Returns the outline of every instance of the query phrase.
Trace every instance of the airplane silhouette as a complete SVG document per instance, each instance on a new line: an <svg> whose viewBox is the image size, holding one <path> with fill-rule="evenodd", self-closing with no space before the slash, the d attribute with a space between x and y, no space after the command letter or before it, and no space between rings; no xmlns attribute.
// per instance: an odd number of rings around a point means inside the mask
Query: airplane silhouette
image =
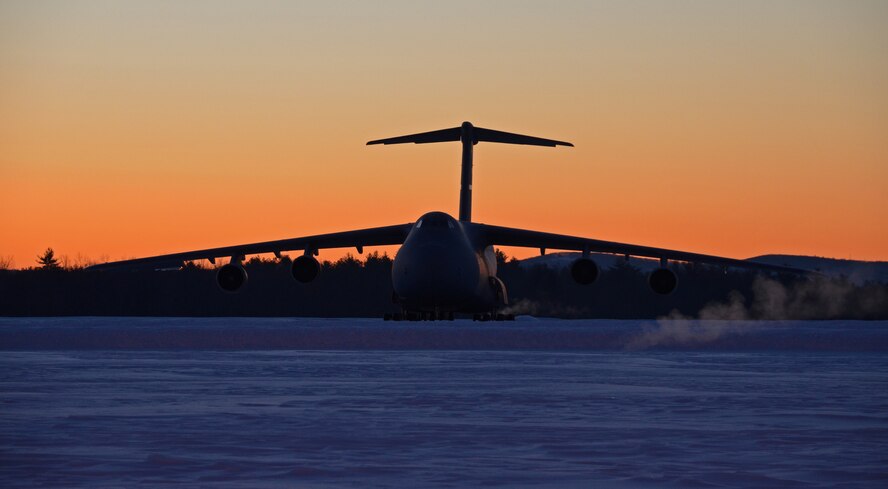
<svg viewBox="0 0 888 489"><path fill-rule="evenodd" d="M241 264L247 254L274 253L279 259L284 251L303 251L301 255L292 260L291 273L295 280L304 283L313 281L320 273L320 265L315 257L320 249L355 247L360 254L366 246L401 245L394 259L392 273L393 297L404 311L393 318L453 318L454 312L473 313L482 318L497 318L496 311L508 303L507 286L498 278L494 245L537 248L543 253L548 249L580 251L582 255L570 266L571 277L579 284L591 284L599 275L598 265L588 256L592 252L658 258L661 266L647 277L651 289L658 294L669 294L677 287L677 275L667 267L669 260L754 269L774 272L807 273L803 270L723 257L476 223L471 221L473 148L478 142L490 142L555 147L573 145L567 142L486 129L465 122L459 127L370 141L367 145L412 143L419 144L458 141L462 143L462 163L459 210L459 220L441 211L428 212L412 223L208 249L99 264L88 268L92 270L125 269L166 269L182 267L186 261L206 259L215 264L217 258L230 256L230 262L217 269L217 282L224 291L235 292L245 285L249 276Z"/></svg>

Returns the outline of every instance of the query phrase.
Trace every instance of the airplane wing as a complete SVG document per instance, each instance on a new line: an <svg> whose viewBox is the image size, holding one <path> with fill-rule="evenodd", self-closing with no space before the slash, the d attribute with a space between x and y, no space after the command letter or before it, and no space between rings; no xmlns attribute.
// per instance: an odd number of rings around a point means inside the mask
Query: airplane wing
<svg viewBox="0 0 888 489"><path fill-rule="evenodd" d="M187 261L205 259L212 261L220 257L243 257L247 255L266 253L277 253L295 250L307 250L310 255L320 249L354 247L361 251L364 246L374 246L402 244L414 223L397 225L294 238L177 253L143 258L104 263L91 266L87 270L132 269L164 269L179 268Z"/></svg>
<svg viewBox="0 0 888 489"><path fill-rule="evenodd" d="M578 237L475 223L463 223L471 225L472 230L482 243L493 245L540 248L543 253L547 249L553 249L616 254L620 255L644 257L754 269L801 274L814 272L800 269L730 258L658 248Z"/></svg>

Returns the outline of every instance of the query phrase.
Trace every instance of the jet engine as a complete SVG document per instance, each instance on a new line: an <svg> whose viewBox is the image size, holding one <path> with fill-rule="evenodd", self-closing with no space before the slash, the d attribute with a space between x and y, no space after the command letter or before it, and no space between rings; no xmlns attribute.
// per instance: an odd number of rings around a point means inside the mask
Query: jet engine
<svg viewBox="0 0 888 489"><path fill-rule="evenodd" d="M676 274L672 271L666 268L659 268L651 273L648 279L650 287L656 294L667 295L673 292L677 285L678 280Z"/></svg>
<svg viewBox="0 0 888 489"><path fill-rule="evenodd" d="M227 292L235 292L241 288L248 280L248 275L245 269L240 264L230 263L219 268L216 275L217 282L221 289Z"/></svg>
<svg viewBox="0 0 888 489"><path fill-rule="evenodd" d="M306 255L302 255L293 260L291 268L291 273L294 279L302 283L307 283L313 281L318 275L320 271L320 263L312 256Z"/></svg>
<svg viewBox="0 0 888 489"><path fill-rule="evenodd" d="M586 258L579 258L572 263L570 270L573 280L579 284L586 285L590 284L596 280L599 274L599 269L597 265L593 260Z"/></svg>

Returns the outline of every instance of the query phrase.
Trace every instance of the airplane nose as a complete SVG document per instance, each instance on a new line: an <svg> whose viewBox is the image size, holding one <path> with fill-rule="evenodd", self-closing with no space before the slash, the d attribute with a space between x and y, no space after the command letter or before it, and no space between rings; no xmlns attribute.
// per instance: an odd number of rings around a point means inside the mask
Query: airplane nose
<svg viewBox="0 0 888 489"><path fill-rule="evenodd" d="M465 263L460 258L451 248L434 243L428 243L414 248L410 258L397 266L394 278L396 291L402 296L411 300L429 304L444 305L464 300L466 295L471 295L473 283Z"/></svg>
<svg viewBox="0 0 888 489"><path fill-rule="evenodd" d="M439 289L443 287L452 288L458 285L463 274L461 264L448 255L447 248L436 244L430 244L421 247L419 251L420 259L415 265L414 270L417 282L425 289Z"/></svg>

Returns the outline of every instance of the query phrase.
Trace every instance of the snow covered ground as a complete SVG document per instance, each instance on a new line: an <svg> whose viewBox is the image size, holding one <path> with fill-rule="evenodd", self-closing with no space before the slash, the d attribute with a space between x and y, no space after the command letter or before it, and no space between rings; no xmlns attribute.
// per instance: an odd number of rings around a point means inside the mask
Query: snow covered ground
<svg viewBox="0 0 888 489"><path fill-rule="evenodd" d="M886 487L888 482L888 322L675 322L523 320L512 323L385 323L380 320L65 318L0 320L0 487L467 487Z"/></svg>

